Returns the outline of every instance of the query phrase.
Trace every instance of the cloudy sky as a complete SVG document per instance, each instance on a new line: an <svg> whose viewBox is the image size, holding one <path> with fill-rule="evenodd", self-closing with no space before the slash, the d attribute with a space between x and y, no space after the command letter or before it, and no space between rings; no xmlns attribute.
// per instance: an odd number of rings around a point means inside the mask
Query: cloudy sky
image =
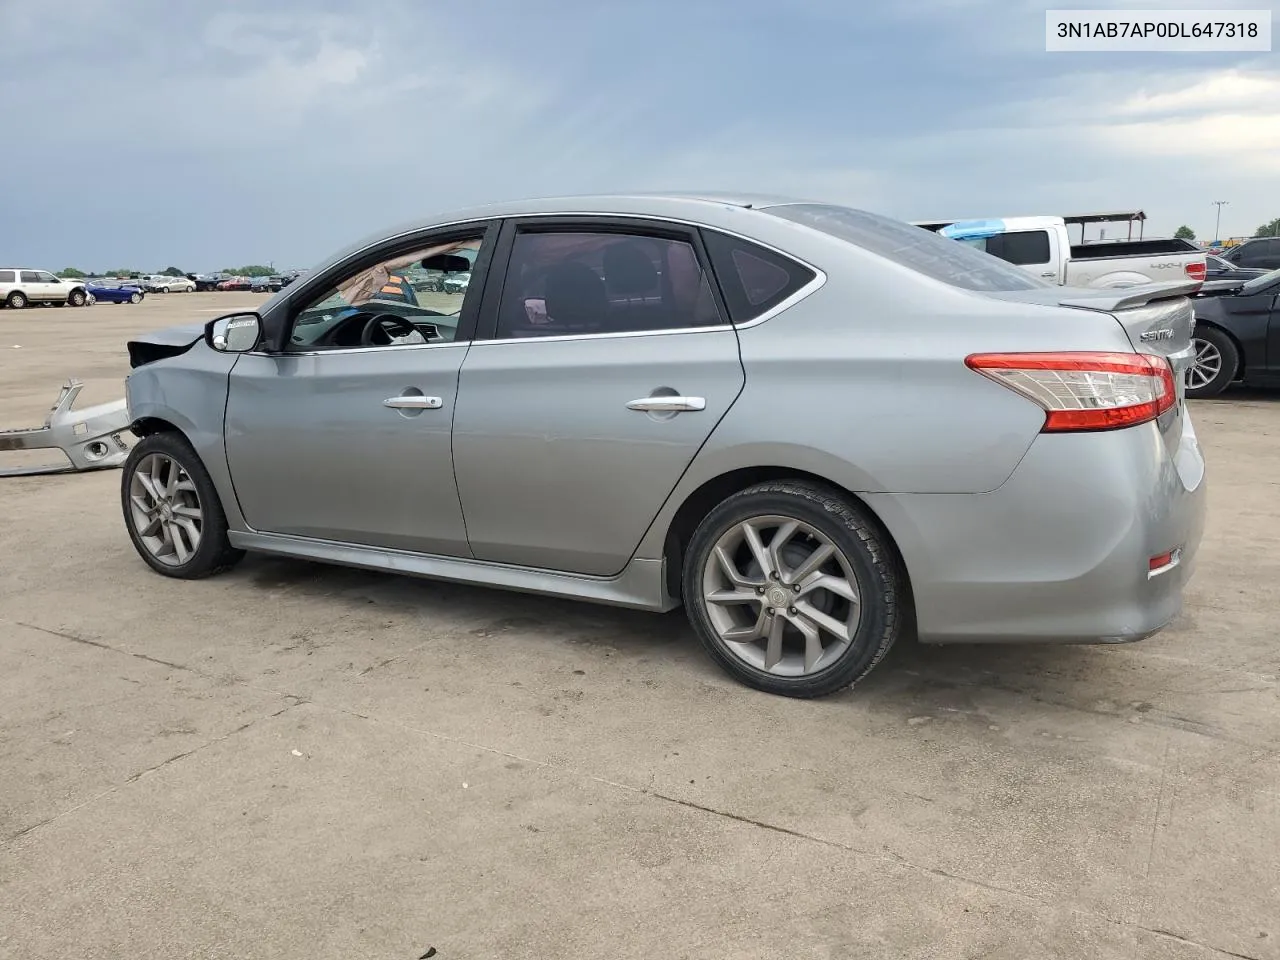
<svg viewBox="0 0 1280 960"><path fill-rule="evenodd" d="M8 105L0 152L0 262L44 267L211 270L253 262L303 267L382 226L472 203L532 195L668 188L786 193L847 203L908 219L1145 209L1149 236L1189 223L1204 238L1213 233L1214 200L1225 200L1222 235L1245 234L1280 214L1280 63L1274 54L1049 54L1044 51L1044 14L1045 0L634 0L359 0L182 0L64 0L56 5L0 0L0 102ZM1086 5L1161 8L1215 5L1130 0ZM1274 11L1276 3L1232 3Z"/></svg>

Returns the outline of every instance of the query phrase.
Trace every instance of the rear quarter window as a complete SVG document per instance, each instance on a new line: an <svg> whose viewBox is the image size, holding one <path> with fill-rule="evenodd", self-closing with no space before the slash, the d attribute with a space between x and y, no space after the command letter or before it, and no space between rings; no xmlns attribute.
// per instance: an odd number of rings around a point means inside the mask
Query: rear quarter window
<svg viewBox="0 0 1280 960"><path fill-rule="evenodd" d="M732 322L738 325L756 319L782 303L816 278L816 271L790 258L746 240L711 231L704 231L703 240Z"/></svg>
<svg viewBox="0 0 1280 960"><path fill-rule="evenodd" d="M16 282L16 272L12 270L0 270L0 283L12 283Z"/></svg>
<svg viewBox="0 0 1280 960"><path fill-rule="evenodd" d="M1038 289L1049 285L1002 260L957 241L944 238L929 230L869 212L829 204L784 204L765 208L765 212L817 230L852 244L930 278L959 288L981 292L996 292Z"/></svg>

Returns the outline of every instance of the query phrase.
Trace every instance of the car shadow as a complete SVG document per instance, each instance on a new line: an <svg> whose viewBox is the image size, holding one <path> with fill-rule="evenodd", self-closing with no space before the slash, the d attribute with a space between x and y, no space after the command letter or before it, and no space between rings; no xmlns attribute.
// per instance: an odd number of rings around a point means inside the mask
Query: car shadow
<svg viewBox="0 0 1280 960"><path fill-rule="evenodd" d="M471 623L475 634L489 636L519 632L523 642L603 647L620 660L648 661L680 657L682 669L696 670L698 681L727 689L736 684L703 654L682 609L656 613L356 569L309 561L251 555L233 573L265 592L283 590L325 602L364 607L374 603L384 610L427 618L435 616ZM984 691L1023 694L1034 700L1063 701L1064 689L1108 672L1114 662L1099 654L1106 648L1086 645L923 644L904 634L877 667L856 688L823 700L834 705L855 697L861 704L895 711L948 709L961 689L971 698L981 696Z"/></svg>

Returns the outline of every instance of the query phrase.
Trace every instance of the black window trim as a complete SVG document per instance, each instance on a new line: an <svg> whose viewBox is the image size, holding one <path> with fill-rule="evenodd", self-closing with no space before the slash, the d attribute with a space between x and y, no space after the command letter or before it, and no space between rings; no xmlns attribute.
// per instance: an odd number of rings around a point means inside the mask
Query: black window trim
<svg viewBox="0 0 1280 960"><path fill-rule="evenodd" d="M628 215L601 213L555 213L513 216L504 221L485 286L481 309L483 320L475 334L474 343L544 343L590 339L594 340L716 332L734 329L699 231L702 225L658 216ZM621 331L522 338L503 338L497 336L499 313L516 236L521 233L567 233L571 232L612 233L686 242L692 247L699 265L707 279L722 322L714 325L693 327L683 326L655 330Z"/></svg>
<svg viewBox="0 0 1280 960"><path fill-rule="evenodd" d="M766 251L776 257L789 261L812 274L809 280L778 302L747 320L739 322L728 314L736 329L749 329L785 311L814 292L826 282L826 274L822 270L792 253L779 249L759 240L716 227L705 226L700 229L704 236L709 233L716 233L722 237ZM719 289L724 282L712 264L712 274Z"/></svg>
<svg viewBox="0 0 1280 960"><path fill-rule="evenodd" d="M288 295L262 314L264 332L263 341L253 353L288 356L327 355L361 352L449 347L473 343L482 301L481 291L487 284L502 221L493 217L435 225L407 233L397 234L369 244L325 269L287 287ZM339 279L410 251L454 238L459 239L477 234L483 234L481 247L471 273L473 281L479 276L480 284L470 283L460 311L456 337L452 340L435 343L290 351L288 340L298 315L311 304L313 297L333 288Z"/></svg>

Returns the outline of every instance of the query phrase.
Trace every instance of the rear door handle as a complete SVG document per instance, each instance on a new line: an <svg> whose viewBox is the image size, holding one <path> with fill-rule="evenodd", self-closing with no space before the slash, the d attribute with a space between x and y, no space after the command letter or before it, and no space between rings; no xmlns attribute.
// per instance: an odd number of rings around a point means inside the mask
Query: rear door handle
<svg viewBox="0 0 1280 960"><path fill-rule="evenodd" d="M631 401L626 404L628 409L636 411L661 412L686 412L703 411L706 407L705 398L688 396L650 396Z"/></svg>
<svg viewBox="0 0 1280 960"><path fill-rule="evenodd" d="M442 398L417 395L410 395L384 399L383 404L387 408L406 409L438 409L442 407Z"/></svg>

